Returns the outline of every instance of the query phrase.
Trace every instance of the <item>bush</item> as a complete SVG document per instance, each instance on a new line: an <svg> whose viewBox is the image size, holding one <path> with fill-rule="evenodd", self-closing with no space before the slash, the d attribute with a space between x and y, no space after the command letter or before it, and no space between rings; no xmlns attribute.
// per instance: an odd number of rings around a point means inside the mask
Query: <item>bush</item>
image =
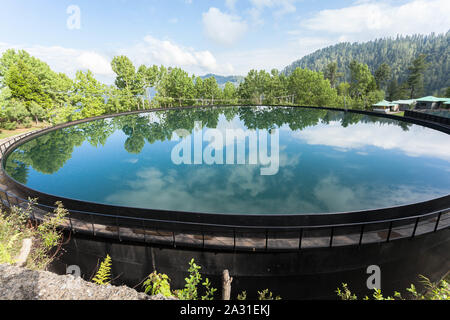
<svg viewBox="0 0 450 320"><path fill-rule="evenodd" d="M28 238L33 239L33 246L26 263L26 267L37 270L45 270L52 261L57 253L62 240L62 232L59 228L67 212L63 207L61 203L58 203L58 207L51 213L46 214L42 221L39 225L35 225L29 220L35 200L30 199L28 206L24 208L14 206L10 209L6 209L0 210L0 263L14 263L14 258L19 252L21 248L23 239Z"/></svg>
<svg viewBox="0 0 450 320"><path fill-rule="evenodd" d="M188 268L189 276L184 280L186 281L185 288L171 292L170 285L170 278L166 275L157 273L156 271L149 275L147 279L143 284L145 292L154 295L160 293L167 297L174 296L181 300L213 300L214 294L217 290L216 288L212 288L209 280L207 277L202 283L202 277L199 271L202 267L195 264L194 258L189 262L189 270ZM198 290L201 283L203 286L204 295L200 297L199 296Z"/></svg>
<svg viewBox="0 0 450 320"><path fill-rule="evenodd" d="M17 127L17 122L13 121L14 122L6 122L3 127L4 127L5 130L15 130Z"/></svg>
<svg viewBox="0 0 450 320"><path fill-rule="evenodd" d="M29 112L23 103L17 100L13 99L9 101L8 102L4 108L4 112L9 122L17 122L22 123L26 118L30 116Z"/></svg>
<svg viewBox="0 0 450 320"><path fill-rule="evenodd" d="M426 277L422 275L419 275L424 286L426 291L424 294L418 293L415 286L411 284L410 288L405 289L410 293L412 300L450 300L450 284L446 280L442 280L437 283L433 283ZM354 294L352 294L346 283L342 283L342 291L339 287L336 291L337 295L342 300L356 300L359 298ZM405 300L399 292L395 292L393 297L388 296L384 297L380 289L374 289L374 292L372 296L373 300ZM369 297L365 296L364 300L369 300Z"/></svg>

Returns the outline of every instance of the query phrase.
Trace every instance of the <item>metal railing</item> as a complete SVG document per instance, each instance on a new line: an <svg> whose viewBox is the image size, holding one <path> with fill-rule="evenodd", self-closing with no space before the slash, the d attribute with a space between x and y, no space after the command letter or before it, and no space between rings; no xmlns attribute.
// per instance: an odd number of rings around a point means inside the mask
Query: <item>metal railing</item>
<svg viewBox="0 0 450 320"><path fill-rule="evenodd" d="M243 251L296 251L310 248L337 247L354 245L359 246L372 243L384 243L407 238L412 238L422 235L436 232L450 227L450 208L435 211L413 216L364 222L322 225L274 226L250 225L246 226L170 220L141 217L135 217L75 210L68 208L69 213L61 227L74 233L86 234L97 237L103 237L123 241L134 241L174 247L191 247L205 249ZM10 208L14 206L25 208L30 202L5 189L0 186L0 204ZM43 220L47 214L51 213L57 207L35 203L30 213L30 218L38 222ZM30 135L39 134L50 129L44 129L39 131L29 132L10 139L0 145L0 155L2 159L11 145ZM3 171L3 166L0 167L0 175Z"/></svg>
<svg viewBox="0 0 450 320"><path fill-rule="evenodd" d="M424 214L417 216L382 220L378 221L314 226L242 226L166 220L103 214L68 209L69 213L61 227L74 233L80 233L98 237L112 238L121 241L134 241L165 245L173 247L193 247L205 249L256 251L300 250L310 248L346 246L388 242L435 232L450 227L450 209L446 209ZM14 206L24 208L28 206L29 201L0 188L0 199L2 204L10 208ZM31 219L40 222L57 207L44 205L36 203L29 213Z"/></svg>

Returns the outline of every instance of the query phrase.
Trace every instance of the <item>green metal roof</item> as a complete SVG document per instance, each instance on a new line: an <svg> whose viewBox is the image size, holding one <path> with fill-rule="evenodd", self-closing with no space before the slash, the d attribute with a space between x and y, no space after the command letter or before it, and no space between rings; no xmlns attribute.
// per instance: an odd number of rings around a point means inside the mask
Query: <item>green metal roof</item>
<svg viewBox="0 0 450 320"><path fill-rule="evenodd" d="M377 103L372 105L373 106L385 106L387 107L392 106L392 103L388 101L384 100L381 101Z"/></svg>
<svg viewBox="0 0 450 320"><path fill-rule="evenodd" d="M417 101L422 102L445 102L450 100L449 98L439 98L432 96L428 96L424 97L417 99Z"/></svg>
<svg viewBox="0 0 450 320"><path fill-rule="evenodd" d="M412 99L408 99L410 100L397 100L392 102L392 103L397 104L406 104L410 105L416 102L416 100Z"/></svg>

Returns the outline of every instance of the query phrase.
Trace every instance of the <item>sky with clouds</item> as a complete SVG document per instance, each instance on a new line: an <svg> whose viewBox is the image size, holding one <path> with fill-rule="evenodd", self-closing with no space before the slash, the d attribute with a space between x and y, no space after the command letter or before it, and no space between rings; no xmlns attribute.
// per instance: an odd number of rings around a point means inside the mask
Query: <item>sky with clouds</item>
<svg viewBox="0 0 450 320"><path fill-rule="evenodd" d="M318 49L343 41L362 42L382 37L417 34L444 33L450 29L450 0L352 0L176 0L68 0L0 0L0 53L8 48L24 49L46 62L55 70L73 76L77 69L90 69L102 81L111 82L114 77L109 62L115 55L124 54L130 57L135 64L177 66L197 75L212 73L224 75L244 75L251 69L281 69L295 60Z"/></svg>

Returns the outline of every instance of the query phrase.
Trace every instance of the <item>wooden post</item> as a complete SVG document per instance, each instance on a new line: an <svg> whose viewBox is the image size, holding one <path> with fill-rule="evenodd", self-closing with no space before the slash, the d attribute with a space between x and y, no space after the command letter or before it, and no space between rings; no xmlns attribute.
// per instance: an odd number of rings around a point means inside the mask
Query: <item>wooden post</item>
<svg viewBox="0 0 450 320"><path fill-rule="evenodd" d="M229 276L229 272L227 269L223 271L223 275L222 280L223 280L222 285L222 300L230 300L231 294L231 285L233 278Z"/></svg>

